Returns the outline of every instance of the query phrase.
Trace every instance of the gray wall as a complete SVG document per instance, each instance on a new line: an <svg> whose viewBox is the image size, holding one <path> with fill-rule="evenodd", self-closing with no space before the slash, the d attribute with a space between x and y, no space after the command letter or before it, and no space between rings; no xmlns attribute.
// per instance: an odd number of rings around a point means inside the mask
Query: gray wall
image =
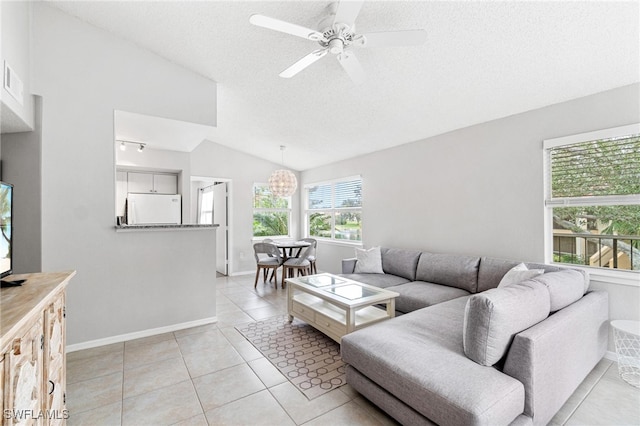
<svg viewBox="0 0 640 426"><path fill-rule="evenodd" d="M216 125L216 83L186 70L134 45L80 21L42 3L33 3L33 91L43 98L42 127L42 266L46 271L75 269L79 272L68 287L68 344L78 344L138 333L148 329L160 328L215 318L215 261L215 231L184 231L136 233L116 233L114 229L115 175L114 132L114 110L122 110L210 125Z"/></svg>
<svg viewBox="0 0 640 426"><path fill-rule="evenodd" d="M303 172L302 184L361 174L363 181L363 242L366 247L378 245L421 249L444 252L476 254L544 262L543 154L541 142L545 139L627 124L640 121L639 84L621 88L462 129L427 139ZM338 259L329 259L322 267L331 270L339 268ZM353 248L349 247L335 252L353 254Z"/></svg>
<svg viewBox="0 0 640 426"><path fill-rule="evenodd" d="M34 130L26 132L2 134L1 138L2 156L2 180L14 185L13 216L13 238L12 257L14 273L42 272L42 214L41 195L42 185L41 160L42 103L40 97L35 97Z"/></svg>
<svg viewBox="0 0 640 426"><path fill-rule="evenodd" d="M363 177L363 243L366 247L379 246L425 249L429 251L493 256L502 258L544 262L544 239L543 140L640 122L640 83L586 97L485 123L416 142L303 172L302 177L303 184L359 174ZM622 283L614 279L592 279L592 287L609 291L611 319L640 319L640 276L634 274ZM340 271L340 259L354 256L354 247L321 242L318 251L318 269L334 272Z"/></svg>

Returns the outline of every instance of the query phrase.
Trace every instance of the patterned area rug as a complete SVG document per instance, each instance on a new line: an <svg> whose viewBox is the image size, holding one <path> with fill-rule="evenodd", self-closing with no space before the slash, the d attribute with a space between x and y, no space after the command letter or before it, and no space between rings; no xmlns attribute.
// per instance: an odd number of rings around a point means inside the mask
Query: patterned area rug
<svg viewBox="0 0 640 426"><path fill-rule="evenodd" d="M344 364L340 356L340 348L339 344L307 324L296 319L292 323L288 323L287 314L259 321L237 326L236 329L264 355L281 373L309 399L313 399L346 383Z"/></svg>

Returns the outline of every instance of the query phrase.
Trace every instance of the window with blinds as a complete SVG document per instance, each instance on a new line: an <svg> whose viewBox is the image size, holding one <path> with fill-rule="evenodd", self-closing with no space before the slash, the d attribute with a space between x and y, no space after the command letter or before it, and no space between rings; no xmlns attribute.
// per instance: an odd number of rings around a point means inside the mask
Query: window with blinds
<svg viewBox="0 0 640 426"><path fill-rule="evenodd" d="M547 245L548 257L555 262L616 269L640 271L640 124L545 141L544 146L546 154L546 207L548 228Z"/></svg>
<svg viewBox="0 0 640 426"><path fill-rule="evenodd" d="M362 181L359 176L325 183L305 185L306 201L306 219L307 233L309 237L358 242L362 240L361 204L362 196Z"/></svg>

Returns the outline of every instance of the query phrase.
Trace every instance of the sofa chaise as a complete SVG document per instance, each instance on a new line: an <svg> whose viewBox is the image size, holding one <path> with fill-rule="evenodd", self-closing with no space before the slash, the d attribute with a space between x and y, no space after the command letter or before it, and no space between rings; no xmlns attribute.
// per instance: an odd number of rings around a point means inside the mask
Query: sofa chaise
<svg viewBox="0 0 640 426"><path fill-rule="evenodd" d="M346 362L347 383L402 424L479 425L546 425L606 352L607 340L608 300L606 291L588 291L589 278L582 270L530 263L526 265L540 273L530 278L497 288L501 281L519 262L489 258L382 248L381 252L383 273L353 273L357 261L350 259L343 260L343 276L398 292L395 309L402 315L344 336L341 342L342 359Z"/></svg>

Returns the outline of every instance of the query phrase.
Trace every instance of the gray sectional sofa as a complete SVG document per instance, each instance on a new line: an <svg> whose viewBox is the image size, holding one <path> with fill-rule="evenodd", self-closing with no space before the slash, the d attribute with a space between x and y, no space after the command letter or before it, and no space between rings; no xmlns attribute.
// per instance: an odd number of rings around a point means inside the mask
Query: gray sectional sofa
<svg viewBox="0 0 640 426"><path fill-rule="evenodd" d="M608 300L606 292L588 290L588 276L580 270L528 263L529 269L543 269L545 274L500 288L496 288L505 274L519 262L489 258L382 248L383 274L354 274L355 259L343 260L343 275L358 281L390 289L401 294L396 300L396 310L402 315L344 336L341 342L342 359L347 363L347 382L362 394L401 423L406 424L474 425L547 424L605 353L607 342Z"/></svg>

